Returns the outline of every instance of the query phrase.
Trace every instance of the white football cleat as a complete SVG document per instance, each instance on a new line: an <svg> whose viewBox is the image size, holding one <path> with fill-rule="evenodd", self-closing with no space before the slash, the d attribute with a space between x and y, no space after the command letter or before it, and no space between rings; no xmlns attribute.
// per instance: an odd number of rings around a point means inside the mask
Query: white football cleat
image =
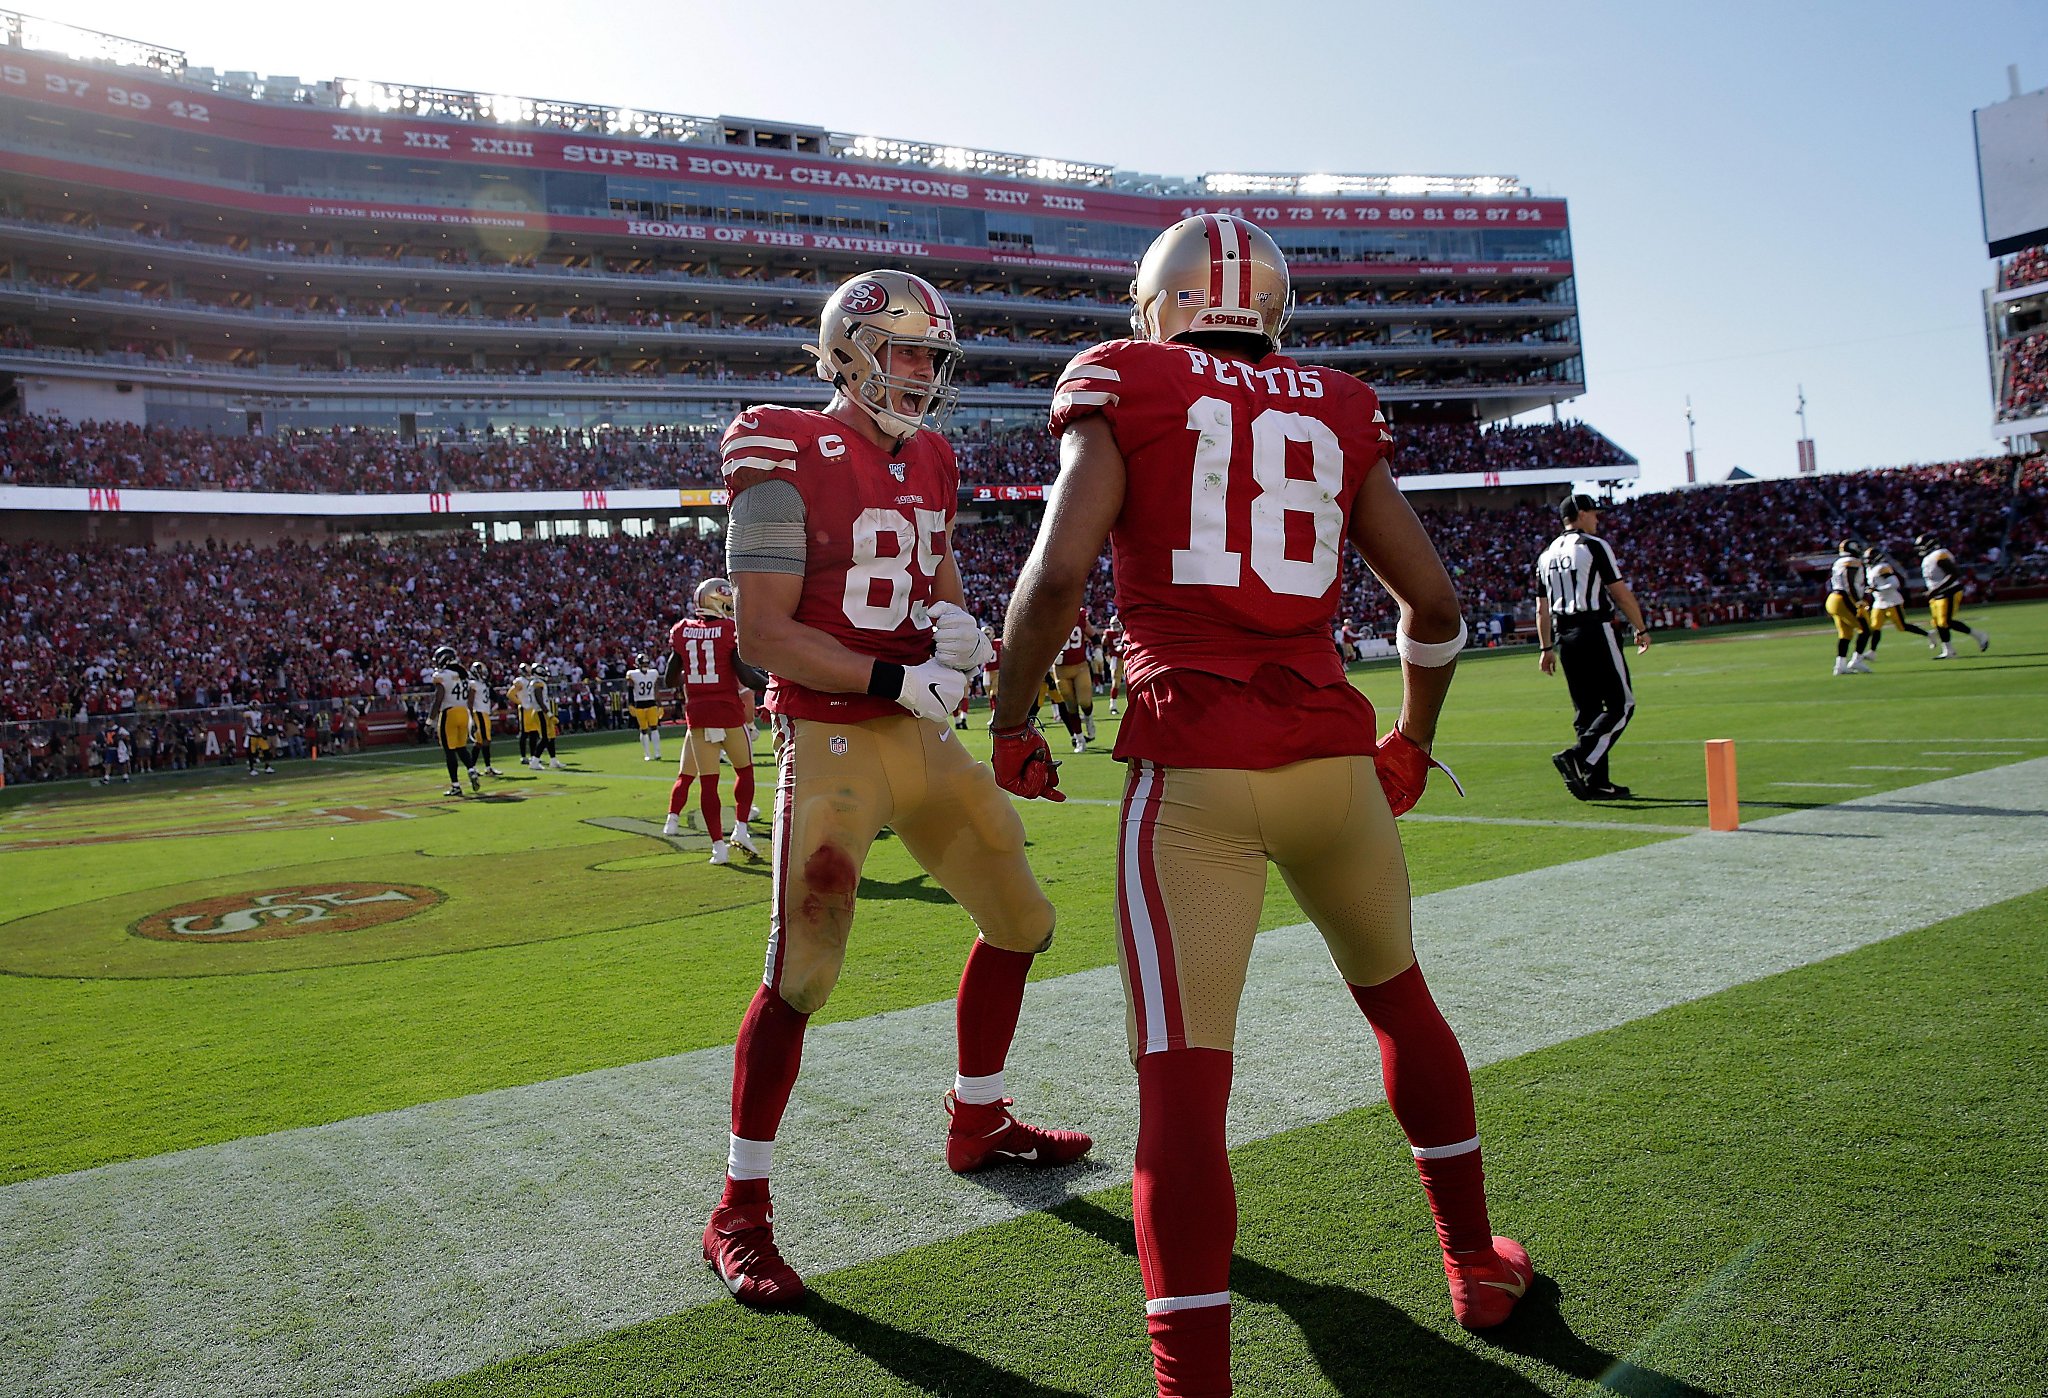
<svg viewBox="0 0 2048 1398"><path fill-rule="evenodd" d="M1848 667L1853 672L1865 674L1875 673L1865 655L1859 654L1850 659Z"/></svg>
<svg viewBox="0 0 2048 1398"><path fill-rule="evenodd" d="M485 774L494 777L502 777L504 774L493 766L487 766L483 769Z"/></svg>
<svg viewBox="0 0 2048 1398"><path fill-rule="evenodd" d="M481 777L475 768L470 768L467 773L472 792L480 792L481 782Z"/></svg>
<svg viewBox="0 0 2048 1398"><path fill-rule="evenodd" d="M557 758L550 758L549 765L553 770L565 770L564 764Z"/></svg>
<svg viewBox="0 0 2048 1398"><path fill-rule="evenodd" d="M1987 651L1989 646L1988 632L1979 629L1973 633L1980 653Z"/></svg>
<svg viewBox="0 0 2048 1398"><path fill-rule="evenodd" d="M1083 722L1084 726L1083 730L1085 739L1089 741L1094 741L1096 737L1096 727L1094 717L1090 714L1084 716Z"/></svg>
<svg viewBox="0 0 2048 1398"><path fill-rule="evenodd" d="M459 784L452 783L444 794L451 796L460 796L462 792Z"/></svg>
<svg viewBox="0 0 2048 1398"><path fill-rule="evenodd" d="M1951 645L1943 644L1933 658L1939 660L1954 658L1954 651Z"/></svg>
<svg viewBox="0 0 2048 1398"><path fill-rule="evenodd" d="M712 842L709 863L713 865L728 865L730 861L730 844L723 839Z"/></svg>
<svg viewBox="0 0 2048 1398"><path fill-rule="evenodd" d="M752 839L750 831L745 824L738 824L731 832L730 843L737 846L751 858L758 860L761 856Z"/></svg>
<svg viewBox="0 0 2048 1398"><path fill-rule="evenodd" d="M661 833L665 836L678 836L681 830L679 816L674 813L669 813L666 818Z"/></svg>
<svg viewBox="0 0 2048 1398"><path fill-rule="evenodd" d="M1846 657L1837 656L1834 661L1833 675L1840 676L1851 673Z"/></svg>
<svg viewBox="0 0 2048 1398"><path fill-rule="evenodd" d="M1072 751L1076 754L1081 754L1085 752L1086 746L1086 739L1081 735L1077 734L1072 737Z"/></svg>

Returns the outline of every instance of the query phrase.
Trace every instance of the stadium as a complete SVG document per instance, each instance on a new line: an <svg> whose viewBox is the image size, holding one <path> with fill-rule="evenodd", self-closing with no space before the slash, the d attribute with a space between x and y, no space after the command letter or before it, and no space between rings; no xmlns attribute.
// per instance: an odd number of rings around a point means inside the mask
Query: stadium
<svg viewBox="0 0 2048 1398"><path fill-rule="evenodd" d="M1443 558L1471 638L1436 746L1472 795L1439 778L1402 824L1423 962L1473 1067L1497 1217L1527 1242L1540 1275L1513 1321L1482 1338L1454 1324L1373 1049L1289 883L1268 880L1228 1129L1242 1219L1231 1274L1239 1393L2032 1393L2048 1360L2027 1287L2044 1137L2017 1097L2042 1047L2034 996L2048 863L2048 462L2048 229L2000 244L1986 311L1997 456L1643 492L1638 457L1573 411L1587 382L1568 204L1512 177L1233 172L1183 176L772 121L201 67L176 48L0 10L0 1046L19 1072L0 1164L0 1391L28 1394L1151 1394L1132 1212L1136 1113L1118 973L1116 692L1102 656L1095 711L1059 773L1068 804L1015 803L1060 936L1033 966L1008 1083L1020 1104L1095 1132L1094 1153L1053 1171L953 1177L942 1162L955 984L973 926L902 841L885 835L860 873L857 952L815 1027L777 1168L778 1215L813 1293L791 1316L742 1310L698 1259L722 1166L739 1014L760 983L773 861L706 862L715 835L633 743L636 672L727 559L721 433L757 405L820 408L829 394L806 352L835 287L886 265L922 276L958 315L956 562L969 611L999 631L1061 465L1046 413L1074 356L1129 329L1133 266L1163 229L1197 214L1252 220L1284 252L1297 301L1283 351L1378 391L1399 487ZM1570 490L1594 491L1657 646L1628 658L1645 703L1621 747L1632 799L1572 803L1546 756L1570 728L1560 683L1539 673L1533 565ZM1829 571L1841 539L1896 565L1915 615L1938 540L1979 643L1943 659L1902 634L1858 677L1830 676ZM514 674L545 676L558 760L442 788L431 657L445 644L482 668L489 728L527 756ZM1384 723L1402 704L1395 598L1354 558L1344 569L1337 645ZM1710 832L1704 740L1741 747L1740 831ZM1992 1177L1955 1169L1958 1144L1999 1135L2022 1164ZM977 689L958 745L989 761L988 698ZM1106 624L1116 595L1105 552L1083 606Z"/></svg>

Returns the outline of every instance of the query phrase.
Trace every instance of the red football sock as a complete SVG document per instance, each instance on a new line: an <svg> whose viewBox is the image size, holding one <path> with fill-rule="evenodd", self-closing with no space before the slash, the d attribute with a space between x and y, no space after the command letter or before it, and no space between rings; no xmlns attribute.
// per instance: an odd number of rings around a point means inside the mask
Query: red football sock
<svg viewBox="0 0 2048 1398"><path fill-rule="evenodd" d="M714 772L701 777L700 810L704 819L707 834L711 840L718 841L724 839L724 831L721 822L721 806L718 789L719 775Z"/></svg>
<svg viewBox="0 0 2048 1398"><path fill-rule="evenodd" d="M1348 986L1353 997L1369 1019L1379 1043L1386 1094L1393 1113L1409 1139L1441 1243L1446 1251L1467 1252L1492 1246L1469 1069L1458 1042L1432 997L1417 965L1375 987Z"/></svg>
<svg viewBox="0 0 2048 1398"><path fill-rule="evenodd" d="M678 776L672 788L669 806L669 814L679 816L688 799L690 791L695 780L693 775L683 774Z"/></svg>
<svg viewBox="0 0 2048 1398"><path fill-rule="evenodd" d="M1002 950L977 937L963 970L956 1002L958 1073L963 1077L984 1077L1002 1072L1018 1021L1026 980L1034 954Z"/></svg>
<svg viewBox="0 0 2048 1398"><path fill-rule="evenodd" d="M736 1043L732 1098L731 1133L747 1140L772 1141L776 1135L800 1068L804 1034L809 1016L797 1011L765 984L758 989L743 1018ZM767 1180L734 1180L727 1178L724 1203L751 1203L767 1198Z"/></svg>
<svg viewBox="0 0 2048 1398"><path fill-rule="evenodd" d="M1237 1228L1235 1193L1225 1146L1225 1119L1233 1066L1232 1054L1212 1049L1182 1049L1144 1055L1138 1063L1141 1118L1134 1173L1134 1218L1159 1393L1177 1398L1229 1394L1229 1266Z"/></svg>
<svg viewBox="0 0 2048 1398"><path fill-rule="evenodd" d="M750 764L737 770L734 794L736 823L745 823L748 813L753 807L755 780L753 766Z"/></svg>

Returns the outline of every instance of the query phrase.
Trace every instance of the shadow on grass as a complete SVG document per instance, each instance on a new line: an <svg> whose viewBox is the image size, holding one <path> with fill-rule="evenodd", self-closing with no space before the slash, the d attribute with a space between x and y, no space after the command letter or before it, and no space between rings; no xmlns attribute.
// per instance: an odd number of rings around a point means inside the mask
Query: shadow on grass
<svg viewBox="0 0 2048 1398"><path fill-rule="evenodd" d="M1239 1255L1232 1255L1230 1277L1232 1294L1279 1309L1299 1328L1324 1378L1344 1398L1433 1398L1445 1394L1539 1395L1547 1391L1510 1369L1422 1325L1387 1301L1352 1288L1302 1280ZM1610 1393L1640 1398L1713 1398L1710 1393L1670 1375L1633 1365L1580 1339L1558 1313L1556 1285L1540 1275L1508 1322L1477 1337L1502 1351L1534 1359ZM1136 1257L1133 1223L1088 1200L1076 1200L1052 1210L1050 1215Z"/></svg>
<svg viewBox="0 0 2048 1398"><path fill-rule="evenodd" d="M930 880L928 875L920 873L900 880L884 881L863 875L858 885L857 898L861 901L915 901L948 905L954 901L951 896Z"/></svg>
<svg viewBox="0 0 2048 1398"><path fill-rule="evenodd" d="M927 1393L947 1395L984 1395L1021 1398L1088 1398L1077 1391L1040 1385L965 1351L910 1331L902 1330L836 1304L813 1292L806 1299L800 1313L825 1333L858 1352L895 1377Z"/></svg>

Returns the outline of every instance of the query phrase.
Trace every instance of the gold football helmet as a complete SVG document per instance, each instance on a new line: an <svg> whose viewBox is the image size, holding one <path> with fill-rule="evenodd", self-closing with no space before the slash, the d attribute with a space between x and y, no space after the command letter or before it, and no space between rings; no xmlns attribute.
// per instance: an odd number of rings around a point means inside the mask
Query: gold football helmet
<svg viewBox="0 0 2048 1398"><path fill-rule="evenodd" d="M730 617L734 612L735 592L730 580L714 576L698 584L694 597L695 606L701 614L717 617Z"/></svg>
<svg viewBox="0 0 2048 1398"><path fill-rule="evenodd" d="M1145 252L1131 286L1133 338L1166 342L1193 331L1222 331L1260 336L1274 349L1295 304L1285 258L1269 235L1245 219L1227 215L1201 215L1180 220L1159 235Z"/></svg>
<svg viewBox="0 0 2048 1398"><path fill-rule="evenodd" d="M953 381L963 359L950 310L936 288L918 275L898 270L884 270L856 276L841 285L828 300L822 314L818 345L807 348L817 361L818 375L873 418L884 434L899 444L927 424L937 428L959 400ZM931 354L930 376L905 371L895 361L899 348L922 348Z"/></svg>

